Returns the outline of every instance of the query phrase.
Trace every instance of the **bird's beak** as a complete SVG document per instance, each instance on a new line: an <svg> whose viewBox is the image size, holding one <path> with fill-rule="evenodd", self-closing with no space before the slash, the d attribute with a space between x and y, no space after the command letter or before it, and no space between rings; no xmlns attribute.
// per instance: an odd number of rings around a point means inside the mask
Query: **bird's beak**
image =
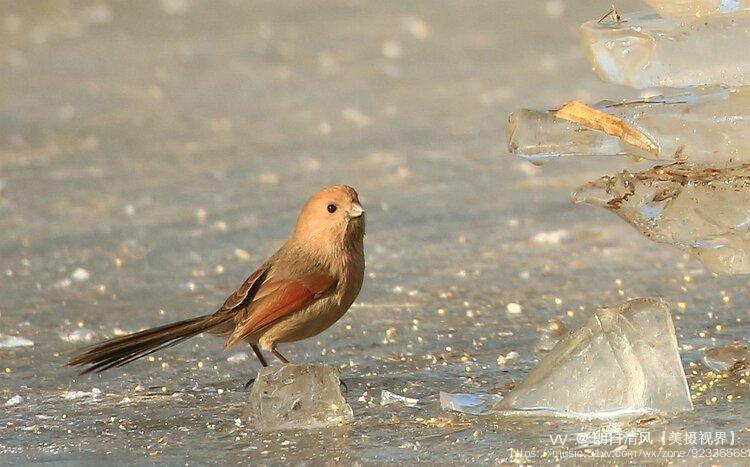
<svg viewBox="0 0 750 467"><path fill-rule="evenodd" d="M353 203L350 210L348 214L350 219L358 218L362 216L365 212L361 205L357 203Z"/></svg>

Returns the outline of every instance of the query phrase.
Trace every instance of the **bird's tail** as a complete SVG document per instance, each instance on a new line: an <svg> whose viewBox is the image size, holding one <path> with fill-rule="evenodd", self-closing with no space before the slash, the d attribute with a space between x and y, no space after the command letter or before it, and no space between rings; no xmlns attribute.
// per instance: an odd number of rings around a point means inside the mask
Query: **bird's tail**
<svg viewBox="0 0 750 467"><path fill-rule="evenodd" d="M114 367L120 367L162 349L179 343L196 335L209 330L227 321L232 316L222 315L207 315L141 331L108 340L96 345L68 362L68 366L75 366L90 365L81 373L101 372Z"/></svg>

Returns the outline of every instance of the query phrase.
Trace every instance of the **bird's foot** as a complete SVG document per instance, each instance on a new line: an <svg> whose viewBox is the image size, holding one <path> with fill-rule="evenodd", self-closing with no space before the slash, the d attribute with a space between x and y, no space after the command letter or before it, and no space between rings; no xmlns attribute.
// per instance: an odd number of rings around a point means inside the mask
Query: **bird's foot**
<svg viewBox="0 0 750 467"><path fill-rule="evenodd" d="M244 390L246 390L252 386L256 380L256 378L252 378L244 384Z"/></svg>

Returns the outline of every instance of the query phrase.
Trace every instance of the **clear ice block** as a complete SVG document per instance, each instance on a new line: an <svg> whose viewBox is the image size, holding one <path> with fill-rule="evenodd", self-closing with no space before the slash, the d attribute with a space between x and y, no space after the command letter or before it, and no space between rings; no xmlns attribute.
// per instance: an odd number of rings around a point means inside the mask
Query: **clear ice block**
<svg viewBox="0 0 750 467"><path fill-rule="evenodd" d="M265 367L260 370L250 392L248 405L244 414L253 426L262 430L274 430L320 428L343 424L353 419L353 411L342 395L340 389L339 370L332 366L319 364L287 364L280 367Z"/></svg>
<svg viewBox="0 0 750 467"><path fill-rule="evenodd" d="M441 391L439 394L440 403L443 410L452 411L474 415L487 415L493 413L497 410L498 405L502 400L502 396L493 394L446 393Z"/></svg>
<svg viewBox="0 0 750 467"><path fill-rule="evenodd" d="M592 109L620 120L626 125L641 133L653 145L651 150L646 144L636 145L602 130L557 117L554 111L520 109L510 114L507 129L508 151L536 163L553 157L577 155L631 155L653 160L686 161L722 166L750 162L750 86L731 89L718 86L709 86L667 97L659 96L633 101L614 102L605 101L592 105Z"/></svg>
<svg viewBox="0 0 750 467"><path fill-rule="evenodd" d="M583 47L596 73L605 82L641 88L658 87L680 87L710 84L724 84L734 86L750 84L747 74L750 70L750 12L741 12L731 15L713 16L700 21L680 22L664 18L650 10L622 16L621 21L607 20L586 22L581 27Z"/></svg>
<svg viewBox="0 0 750 467"><path fill-rule="evenodd" d="M669 166L660 166L638 173L622 172L613 176L606 176L579 187L573 195L573 203L587 203L604 207L613 211L640 231L646 237L656 242L672 244L688 250L710 270L717 274L750 274L750 165L720 169L706 168L683 164L674 164Z"/></svg>
<svg viewBox="0 0 750 467"><path fill-rule="evenodd" d="M651 412L674 413L692 410L691 398L678 351L675 331L668 308L662 301L654 299L636 299L615 307L599 309L584 327L560 341L518 386L506 396L499 405L501 409L531 413L594 418L647 413Z"/></svg>
<svg viewBox="0 0 750 467"><path fill-rule="evenodd" d="M750 10L750 0L645 0L645 2L658 11L660 15L667 18L680 19L695 19L709 16L733 13Z"/></svg>

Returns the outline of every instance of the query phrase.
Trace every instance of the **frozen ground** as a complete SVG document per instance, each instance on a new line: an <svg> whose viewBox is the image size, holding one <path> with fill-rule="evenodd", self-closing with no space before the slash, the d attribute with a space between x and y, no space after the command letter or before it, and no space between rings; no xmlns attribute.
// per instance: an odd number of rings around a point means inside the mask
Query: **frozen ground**
<svg viewBox="0 0 750 467"><path fill-rule="evenodd" d="M587 321L596 306L619 303L630 297L659 296L670 302L690 384L704 384L701 349L747 338L750 297L746 276L716 277L674 248L651 242L609 212L570 204L569 193L577 186L608 172L643 168L619 159L560 159L539 169L506 154L505 117L516 107L549 108L572 98L588 102L615 97L636 97L632 90L603 85L590 70L579 43L577 26L610 10L610 1L264 2L165 0L155 3L23 1L0 2L0 333L32 340L34 345L0 349L0 463L98 464L102 462L180 464L314 462L483 462L525 459L510 449L556 458L550 436L569 434L566 455L592 456L598 448L584 439L607 426L587 422L456 415L439 410L438 392L501 392L535 367L536 327L557 316L572 330ZM367 257L369 277L354 309L320 338L281 349L293 360L340 364L356 422L341 429L259 434L239 418L247 395L241 386L258 370L255 362L221 351L221 341L201 337L120 371L82 377L62 365L86 341L210 312L286 237L300 204L316 188L337 181L357 186L368 211ZM718 387L699 392L694 413L626 428L651 434L651 453L708 446L669 445L671 433L701 432L734 435L736 447L749 448L747 384L743 393ZM421 400L419 407L379 404L382 389ZM609 443L600 449L613 455L639 450ZM621 1L621 12L641 8L635 1Z"/></svg>

